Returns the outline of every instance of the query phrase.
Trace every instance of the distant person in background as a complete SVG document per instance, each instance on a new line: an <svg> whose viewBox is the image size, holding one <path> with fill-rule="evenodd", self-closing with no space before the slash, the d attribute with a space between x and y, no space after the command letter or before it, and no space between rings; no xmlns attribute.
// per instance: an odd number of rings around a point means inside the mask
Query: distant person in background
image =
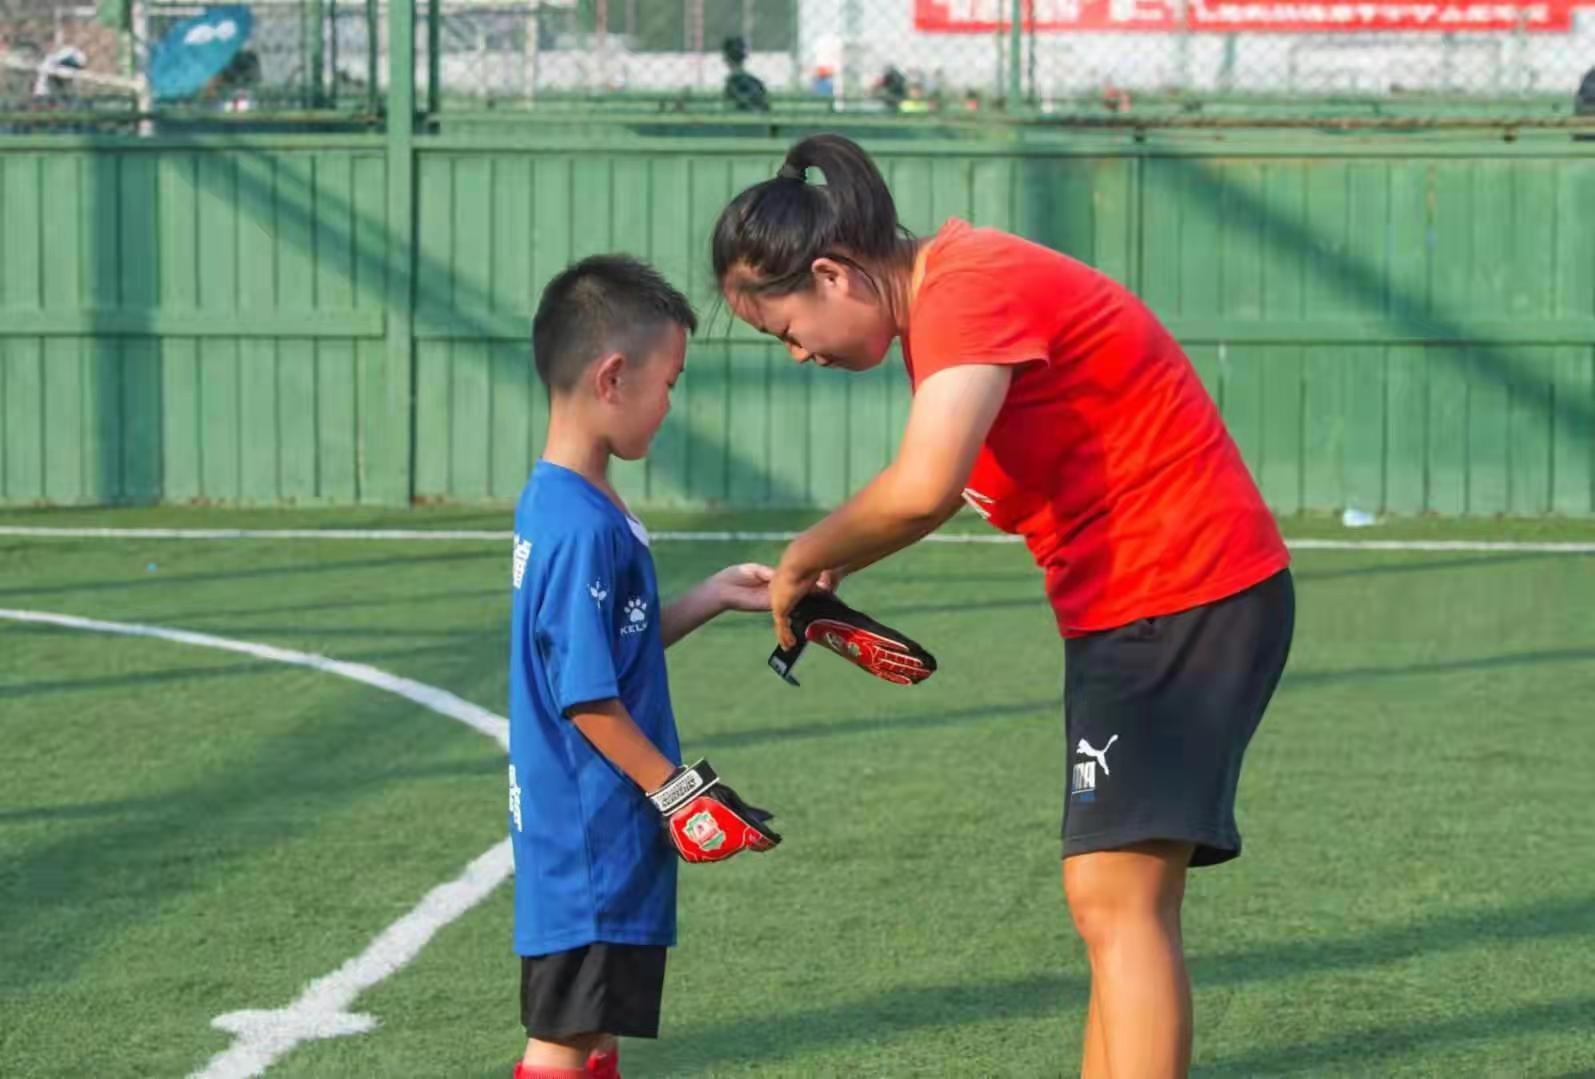
<svg viewBox="0 0 1595 1079"><path fill-rule="evenodd" d="M835 72L828 66L818 66L815 70L810 90L815 96L833 97L835 93Z"/></svg>
<svg viewBox="0 0 1595 1079"><path fill-rule="evenodd" d="M763 82L743 68L748 52L746 40L739 36L725 38L722 48L722 55L729 69L724 86L724 96L736 111L769 111L770 107L767 90Z"/></svg>
<svg viewBox="0 0 1595 1079"><path fill-rule="evenodd" d="M83 70L87 65L87 58L83 51L75 46L64 46L54 50L45 56L41 62L33 89L33 96L55 105L71 106L77 97L77 85L69 73Z"/></svg>
<svg viewBox="0 0 1595 1079"><path fill-rule="evenodd" d="M874 86L874 94L890 111L898 111L908 96L908 82L906 76L894 66L888 66Z"/></svg>
<svg viewBox="0 0 1595 1079"><path fill-rule="evenodd" d="M1595 68L1591 68L1584 76L1576 92L1574 100L1574 114L1581 117L1590 116L1595 118ZM1595 141L1595 134L1587 133L1575 133L1572 138L1576 141Z"/></svg>
<svg viewBox="0 0 1595 1079"><path fill-rule="evenodd" d="M240 51L226 67L213 78L204 91L204 100L215 103L221 111L232 113L253 111L254 106L254 91L261 81L261 67L258 55L253 49L245 49Z"/></svg>

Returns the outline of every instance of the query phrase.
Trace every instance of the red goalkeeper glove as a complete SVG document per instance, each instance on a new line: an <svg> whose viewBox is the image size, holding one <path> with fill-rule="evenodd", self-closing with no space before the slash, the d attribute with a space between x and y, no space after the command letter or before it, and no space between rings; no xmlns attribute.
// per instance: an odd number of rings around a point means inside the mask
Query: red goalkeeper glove
<svg viewBox="0 0 1595 1079"><path fill-rule="evenodd" d="M848 606L829 591L817 590L806 595L795 605L789 616L789 624L798 642L790 649L777 648L770 656L769 665L790 684L799 685L791 671L809 641L816 642L869 673L894 684L909 685L925 681L937 668L936 659L918 643L897 631Z"/></svg>
<svg viewBox="0 0 1595 1079"><path fill-rule="evenodd" d="M680 768L658 789L647 795L663 817L672 841L682 859L690 863L723 861L745 850L766 851L781 842L781 836L766 826L773 814L747 804L729 787L720 781L716 773L703 759L689 768Z"/></svg>

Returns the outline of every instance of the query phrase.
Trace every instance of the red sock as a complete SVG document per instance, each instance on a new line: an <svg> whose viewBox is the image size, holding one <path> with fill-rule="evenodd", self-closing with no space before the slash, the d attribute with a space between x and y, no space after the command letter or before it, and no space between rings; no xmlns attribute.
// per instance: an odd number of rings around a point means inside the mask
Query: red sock
<svg viewBox="0 0 1595 1079"><path fill-rule="evenodd" d="M589 1073L584 1069L579 1068L573 1069L544 1066L529 1066L522 1062L518 1062L514 1074L514 1079L588 1079Z"/></svg>
<svg viewBox="0 0 1595 1079"><path fill-rule="evenodd" d="M586 1063L586 1075L591 1079L621 1079L619 1068L619 1052L618 1048L606 1052L592 1051Z"/></svg>

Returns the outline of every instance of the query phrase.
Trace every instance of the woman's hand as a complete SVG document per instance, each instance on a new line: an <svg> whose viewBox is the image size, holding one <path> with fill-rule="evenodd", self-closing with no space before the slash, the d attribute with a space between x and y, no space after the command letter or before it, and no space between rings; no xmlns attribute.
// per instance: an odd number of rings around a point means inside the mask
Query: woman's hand
<svg viewBox="0 0 1595 1079"><path fill-rule="evenodd" d="M769 600L777 639L783 648L789 648L796 644L796 639L791 630L789 618L792 609L805 595L821 586L821 579L828 575L823 571L806 571L784 560L775 571L769 585Z"/></svg>

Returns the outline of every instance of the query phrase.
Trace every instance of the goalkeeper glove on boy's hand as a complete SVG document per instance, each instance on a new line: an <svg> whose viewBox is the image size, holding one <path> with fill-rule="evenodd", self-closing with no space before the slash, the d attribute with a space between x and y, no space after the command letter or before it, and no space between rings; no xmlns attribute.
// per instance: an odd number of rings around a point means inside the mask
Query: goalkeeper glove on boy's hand
<svg viewBox="0 0 1595 1079"><path fill-rule="evenodd" d="M720 781L716 773L703 759L692 766L680 768L658 789L647 796L664 818L672 842L683 860L692 863L723 861L745 850L767 851L780 842L782 837L766 826L773 814L747 804L730 788Z"/></svg>
<svg viewBox="0 0 1595 1079"><path fill-rule="evenodd" d="M799 684L790 672L809 641L814 641L871 674L895 684L908 685L923 681L937 669L936 659L918 643L897 631L848 606L829 591L817 590L806 595L795 605L788 618L797 643L790 649L777 648L770 656L769 665L790 684Z"/></svg>

